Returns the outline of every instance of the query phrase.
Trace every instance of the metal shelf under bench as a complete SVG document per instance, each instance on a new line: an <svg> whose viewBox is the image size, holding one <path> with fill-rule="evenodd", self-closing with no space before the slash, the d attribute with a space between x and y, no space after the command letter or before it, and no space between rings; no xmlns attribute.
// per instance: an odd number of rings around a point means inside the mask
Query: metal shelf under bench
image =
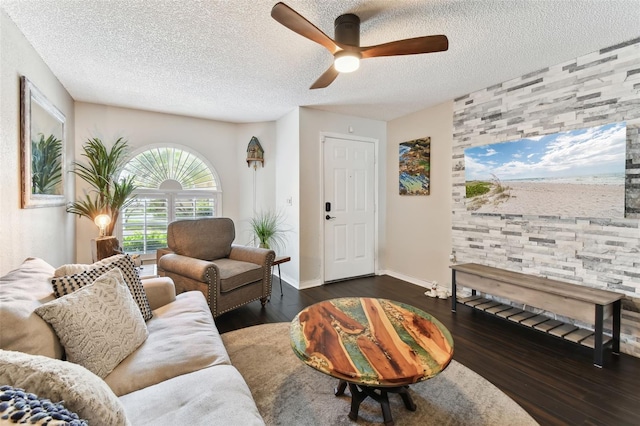
<svg viewBox="0 0 640 426"><path fill-rule="evenodd" d="M452 311L456 312L457 303L461 303L519 324L592 348L594 352L594 365L602 368L604 348L611 346L613 354L618 354L620 345L621 302L623 295L618 293L564 282L472 263L452 265ZM511 301L524 304L588 323L594 324L594 331L586 330L573 325L494 301L477 295L477 291L507 299ZM458 300L456 296L458 285L472 289L472 295ZM604 334L603 321L611 317L613 324L611 336Z"/></svg>

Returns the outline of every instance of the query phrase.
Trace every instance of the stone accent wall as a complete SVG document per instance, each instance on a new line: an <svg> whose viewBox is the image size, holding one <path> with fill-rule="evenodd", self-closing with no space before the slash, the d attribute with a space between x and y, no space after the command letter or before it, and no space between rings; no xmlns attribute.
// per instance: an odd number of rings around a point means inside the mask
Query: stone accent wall
<svg viewBox="0 0 640 426"><path fill-rule="evenodd" d="M521 77L454 99L453 169L452 174L453 249L459 263L473 262L515 271L544 276L581 285L607 289L625 294L622 329L622 351L640 357L640 220L640 37L560 64L532 72ZM623 121L627 123L626 185L625 219L553 216L478 214L467 211L465 201L464 148L601 125Z"/></svg>

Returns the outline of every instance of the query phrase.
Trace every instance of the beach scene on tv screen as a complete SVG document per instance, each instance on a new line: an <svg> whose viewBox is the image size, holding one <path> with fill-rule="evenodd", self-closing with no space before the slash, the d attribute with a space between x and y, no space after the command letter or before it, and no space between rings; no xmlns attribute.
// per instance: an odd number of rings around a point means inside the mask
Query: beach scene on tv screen
<svg viewBox="0 0 640 426"><path fill-rule="evenodd" d="M573 217L623 218L625 210L625 169L626 123L614 123L605 125L475 147L465 149L466 209L473 212L524 215L547 215Z"/></svg>

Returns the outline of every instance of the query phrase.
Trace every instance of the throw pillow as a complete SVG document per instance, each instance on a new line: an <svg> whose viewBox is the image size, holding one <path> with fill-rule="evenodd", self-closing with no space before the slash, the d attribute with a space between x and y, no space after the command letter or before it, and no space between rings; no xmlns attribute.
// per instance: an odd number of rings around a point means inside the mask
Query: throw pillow
<svg viewBox="0 0 640 426"><path fill-rule="evenodd" d="M0 348L10 350L47 356L59 359L63 359L63 349L53 329L37 315L34 314L34 309L44 303L55 299L50 281L54 268L43 260L36 258L28 258L16 269L0 277Z"/></svg>
<svg viewBox="0 0 640 426"><path fill-rule="evenodd" d="M65 296L39 306L35 311L39 315L53 327L65 350L68 360L83 366L102 378L109 374L119 363L136 349L146 340L148 333L145 322L123 279L120 269L115 268L102 275L93 283Z"/></svg>
<svg viewBox="0 0 640 426"><path fill-rule="evenodd" d="M19 423L24 424L50 426L88 426L87 422L79 418L77 414L66 409L62 402L55 403L48 399L44 398L40 398L36 395L19 388L14 388L8 385L4 385L0 387L0 425L5 424L14 424ZM6 418L9 422L3 422Z"/></svg>
<svg viewBox="0 0 640 426"><path fill-rule="evenodd" d="M80 273L87 270L92 269L110 264L126 255L124 254L117 254L92 263L94 264L66 264L59 267L54 271L54 277L61 277L67 275L71 275Z"/></svg>
<svg viewBox="0 0 640 426"><path fill-rule="evenodd" d="M93 282L107 271L117 268L121 270L128 287L142 314L145 321L150 319L153 315L145 292L139 277L138 271L129 255L115 255L89 266L88 268L72 275L59 277L55 277L51 280L56 297L60 297L73 292Z"/></svg>
<svg viewBox="0 0 640 426"><path fill-rule="evenodd" d="M64 401L64 406L92 425L131 425L127 419L123 405L104 381L83 367L72 363L37 355L31 355L20 352L0 350L0 383L24 389L43 398L47 398L53 401Z"/></svg>

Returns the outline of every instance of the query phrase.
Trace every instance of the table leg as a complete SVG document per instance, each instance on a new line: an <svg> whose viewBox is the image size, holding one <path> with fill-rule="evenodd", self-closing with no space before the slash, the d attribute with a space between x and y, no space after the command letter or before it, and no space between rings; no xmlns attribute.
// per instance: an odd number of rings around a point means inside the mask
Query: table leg
<svg viewBox="0 0 640 426"><path fill-rule="evenodd" d="M341 380L335 390L335 395L340 396L344 394L344 390L348 384L351 395L351 407L348 416L350 419L356 421L358 418L360 404L369 396L381 405L383 417L383 421L386 426L393 426L394 422L392 416L388 396L389 393L398 393L402 399L407 409L411 411L415 411L417 407L408 391L408 386L383 388L364 386L346 382Z"/></svg>
<svg viewBox="0 0 640 426"><path fill-rule="evenodd" d="M398 393L399 393L404 403L406 408L411 411L416 411L417 407L415 403L413 401L410 394L408 392L408 386L405 386L405 387L401 389Z"/></svg>
<svg viewBox="0 0 640 426"><path fill-rule="evenodd" d="M335 388L334 393L335 396L342 396L347 386L347 382L342 380L340 380L338 386Z"/></svg>
<svg viewBox="0 0 640 426"><path fill-rule="evenodd" d="M386 426L393 426L394 422L391 414L391 410L389 404L388 395L385 390L381 390L380 401L381 406L383 414L383 421Z"/></svg>
<svg viewBox="0 0 640 426"><path fill-rule="evenodd" d="M613 313L612 342L612 351L614 355L619 355L620 351L620 342L621 320L621 300L617 300L613 305Z"/></svg>
<svg viewBox="0 0 640 426"><path fill-rule="evenodd" d="M281 273L280 268L280 264L278 264L278 269L279 281L281 293L281 297L283 297L282 284Z"/></svg>
<svg viewBox="0 0 640 426"><path fill-rule="evenodd" d="M350 383L348 384L351 394L351 408L348 417L355 422L358 418L359 407L361 403L367 396L364 392L359 391L356 384Z"/></svg>
<svg viewBox="0 0 640 426"><path fill-rule="evenodd" d="M594 351L594 365L597 367L602 368L603 364L603 311L603 305L595 305L595 325L594 336L595 340Z"/></svg>
<svg viewBox="0 0 640 426"><path fill-rule="evenodd" d="M457 297L456 295L457 291L456 286L456 271L452 269L452 300L451 302L452 306L451 308L452 312L456 312Z"/></svg>

